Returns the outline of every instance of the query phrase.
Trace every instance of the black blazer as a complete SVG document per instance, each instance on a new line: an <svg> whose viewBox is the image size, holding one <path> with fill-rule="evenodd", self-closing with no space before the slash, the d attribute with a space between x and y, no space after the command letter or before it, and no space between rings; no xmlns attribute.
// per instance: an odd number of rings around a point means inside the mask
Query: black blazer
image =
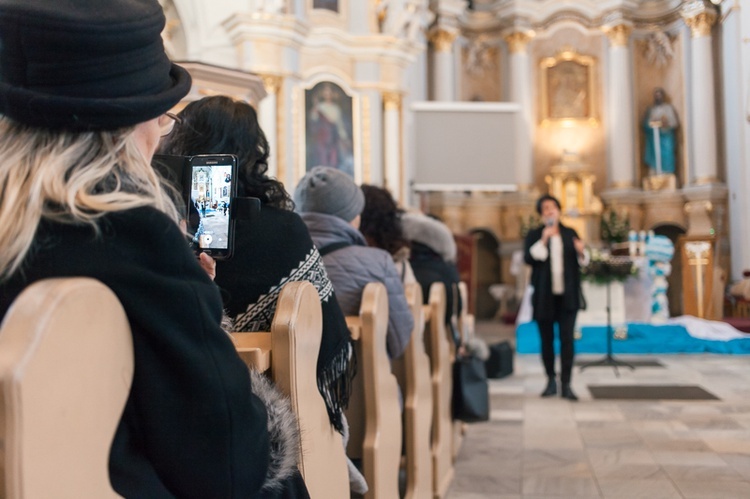
<svg viewBox="0 0 750 499"><path fill-rule="evenodd" d="M530 253L530 249L541 237L544 226L529 231L526 237L524 245L524 261L532 267L531 283L535 289L532 296L533 316L535 320L548 320L554 317L551 271L551 257L544 261L535 260ZM564 289L563 297L565 311L576 311L586 306L581 294L580 281L580 267L577 254L573 242L578 236L575 230L560 224L559 227L563 245ZM549 248L549 241L546 246Z"/></svg>

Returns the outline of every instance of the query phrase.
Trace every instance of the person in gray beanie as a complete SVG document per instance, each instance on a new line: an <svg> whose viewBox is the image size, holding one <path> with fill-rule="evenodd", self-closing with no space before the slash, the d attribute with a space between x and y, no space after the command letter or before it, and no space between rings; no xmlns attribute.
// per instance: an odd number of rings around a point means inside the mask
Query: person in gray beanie
<svg viewBox="0 0 750 499"><path fill-rule="evenodd" d="M308 172L301 180L294 193L295 208L303 219L321 256L343 312L347 315L358 315L362 293L368 282L383 282L387 289L389 300L389 324L387 336L387 349L391 359L400 357L406 349L413 329L413 317L407 303L400 277L389 253L379 248L368 247L365 238L358 230L361 213L364 207L364 194L350 176L334 168L318 166Z"/></svg>
<svg viewBox="0 0 750 499"><path fill-rule="evenodd" d="M332 167L316 166L302 178L296 189L294 199L298 212L315 212L335 216L349 223L361 214L365 204L364 195L360 187L355 184L350 176L343 172Z"/></svg>

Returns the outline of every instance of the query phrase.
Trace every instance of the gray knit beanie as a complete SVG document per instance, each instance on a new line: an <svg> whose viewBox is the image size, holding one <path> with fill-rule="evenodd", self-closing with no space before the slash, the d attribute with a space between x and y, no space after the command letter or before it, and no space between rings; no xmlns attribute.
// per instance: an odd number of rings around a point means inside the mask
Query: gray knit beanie
<svg viewBox="0 0 750 499"><path fill-rule="evenodd" d="M365 202L362 190L357 186L349 175L335 168L324 166L316 166L307 173L300 181L295 190L294 199L296 210L300 212L315 212L336 216L348 222L352 221L363 211Z"/></svg>

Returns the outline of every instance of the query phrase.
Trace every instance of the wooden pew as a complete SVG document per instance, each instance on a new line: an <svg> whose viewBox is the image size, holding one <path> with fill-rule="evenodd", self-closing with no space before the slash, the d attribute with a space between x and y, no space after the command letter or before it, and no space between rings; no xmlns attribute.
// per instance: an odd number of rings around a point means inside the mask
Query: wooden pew
<svg viewBox="0 0 750 499"><path fill-rule="evenodd" d="M380 282L367 284L363 292L359 316L346 318L354 341L359 363L358 373L355 378L349 408L346 413L350 426L350 440L346 451L351 459L362 459L362 469L369 488L366 499L391 499L399 497L398 482L402 444L401 411L398 399L398 384L392 373L386 347L386 337L388 325L388 298L385 286Z"/></svg>
<svg viewBox="0 0 750 499"><path fill-rule="evenodd" d="M270 332L232 333L239 354L250 367L263 371L270 369L272 377L277 387L290 398L292 406L298 417L301 439L301 452L299 468L312 499L337 499L350 498L346 458L341 435L331 427L323 398L318 391L316 368L322 333L322 315L319 296L313 285L308 282L290 282L284 286L280 294Z"/></svg>
<svg viewBox="0 0 750 499"><path fill-rule="evenodd" d="M445 287L442 283L435 283L431 286L426 313L428 320L428 328L426 336L426 348L430 358L433 405L432 446L433 478L433 497L437 499L444 498L452 480L454 472L452 454L452 436L453 426L451 410L452 384L452 367L450 359L450 347L445 325L446 292Z"/></svg>
<svg viewBox="0 0 750 499"><path fill-rule="evenodd" d="M454 316L454 320L458 331L461 343L465 344L474 337L475 327L475 319L474 315L469 313L468 304L468 288L465 282L461 281L453 292L458 294L463 305L461 312ZM466 423L456 420L453 425L452 456L455 463L463 442L463 438L466 432ZM451 361L455 363L455 349L451 349ZM457 302L454 297L454 303L459 303ZM456 344L451 342L452 346Z"/></svg>
<svg viewBox="0 0 750 499"><path fill-rule="evenodd" d="M424 335L425 325L422 290L420 284L415 283L406 285L405 290L406 299L412 311L414 319L414 327L410 341L403 357L393 361L393 370L399 380L404 396L404 429L406 485L404 499L428 499L432 497L432 467L431 444L432 408L432 389L430 375L430 361L425 351Z"/></svg>
<svg viewBox="0 0 750 499"><path fill-rule="evenodd" d="M0 328L0 436L3 468L0 496L8 499L63 498L99 498L120 497L111 489L108 466L110 447L130 390L134 367L132 337L125 312L114 293L98 281L86 278L42 280L27 288L13 303Z"/></svg>

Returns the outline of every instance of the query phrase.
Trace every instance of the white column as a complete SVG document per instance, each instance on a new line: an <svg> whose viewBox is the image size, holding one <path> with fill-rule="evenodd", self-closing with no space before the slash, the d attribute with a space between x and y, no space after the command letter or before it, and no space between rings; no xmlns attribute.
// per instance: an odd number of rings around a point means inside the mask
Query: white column
<svg viewBox="0 0 750 499"><path fill-rule="evenodd" d="M456 33L439 28L431 32L429 36L429 40L432 44L434 48L433 57L433 100L440 101L451 101L455 100L455 69L453 43L456 37Z"/></svg>
<svg viewBox="0 0 750 499"><path fill-rule="evenodd" d="M609 162L608 183L610 188L619 189L625 189L634 187L636 167L635 154L632 77L631 72L631 57L628 41L632 28L624 24L620 24L605 28L605 32L609 38L608 63L608 107L607 140L610 157Z"/></svg>
<svg viewBox="0 0 750 499"><path fill-rule="evenodd" d="M532 99L531 94L532 86L528 54L526 48L531 36L524 32L516 32L506 35L505 40L508 44L510 56L510 101L520 104L521 108L516 129L516 137L515 178L520 191L527 191L532 188L534 181L533 175L534 171L533 158L533 132Z"/></svg>
<svg viewBox="0 0 750 499"><path fill-rule="evenodd" d="M400 118L401 110L401 94L393 92L383 92L384 135L383 139L384 147L384 160L385 186L391 193L396 202L400 203L402 200L402 188L403 180L402 176L401 145L400 141L401 133L401 122Z"/></svg>
<svg viewBox="0 0 750 499"><path fill-rule="evenodd" d="M688 139L692 145L693 176L690 180L693 185L717 183L717 134L714 91L714 78L711 28L716 19L716 14L704 6L703 2L692 2L684 8L682 13L686 23L691 29L691 75L692 91L690 97L692 116L692 134Z"/></svg>
<svg viewBox="0 0 750 499"><path fill-rule="evenodd" d="M270 154L268 164L268 176L273 177L278 177L278 162L277 160L279 147L278 136L278 93L281 87L282 79L280 76L270 75L261 75L267 95L258 105L258 114L259 122L268 142Z"/></svg>

